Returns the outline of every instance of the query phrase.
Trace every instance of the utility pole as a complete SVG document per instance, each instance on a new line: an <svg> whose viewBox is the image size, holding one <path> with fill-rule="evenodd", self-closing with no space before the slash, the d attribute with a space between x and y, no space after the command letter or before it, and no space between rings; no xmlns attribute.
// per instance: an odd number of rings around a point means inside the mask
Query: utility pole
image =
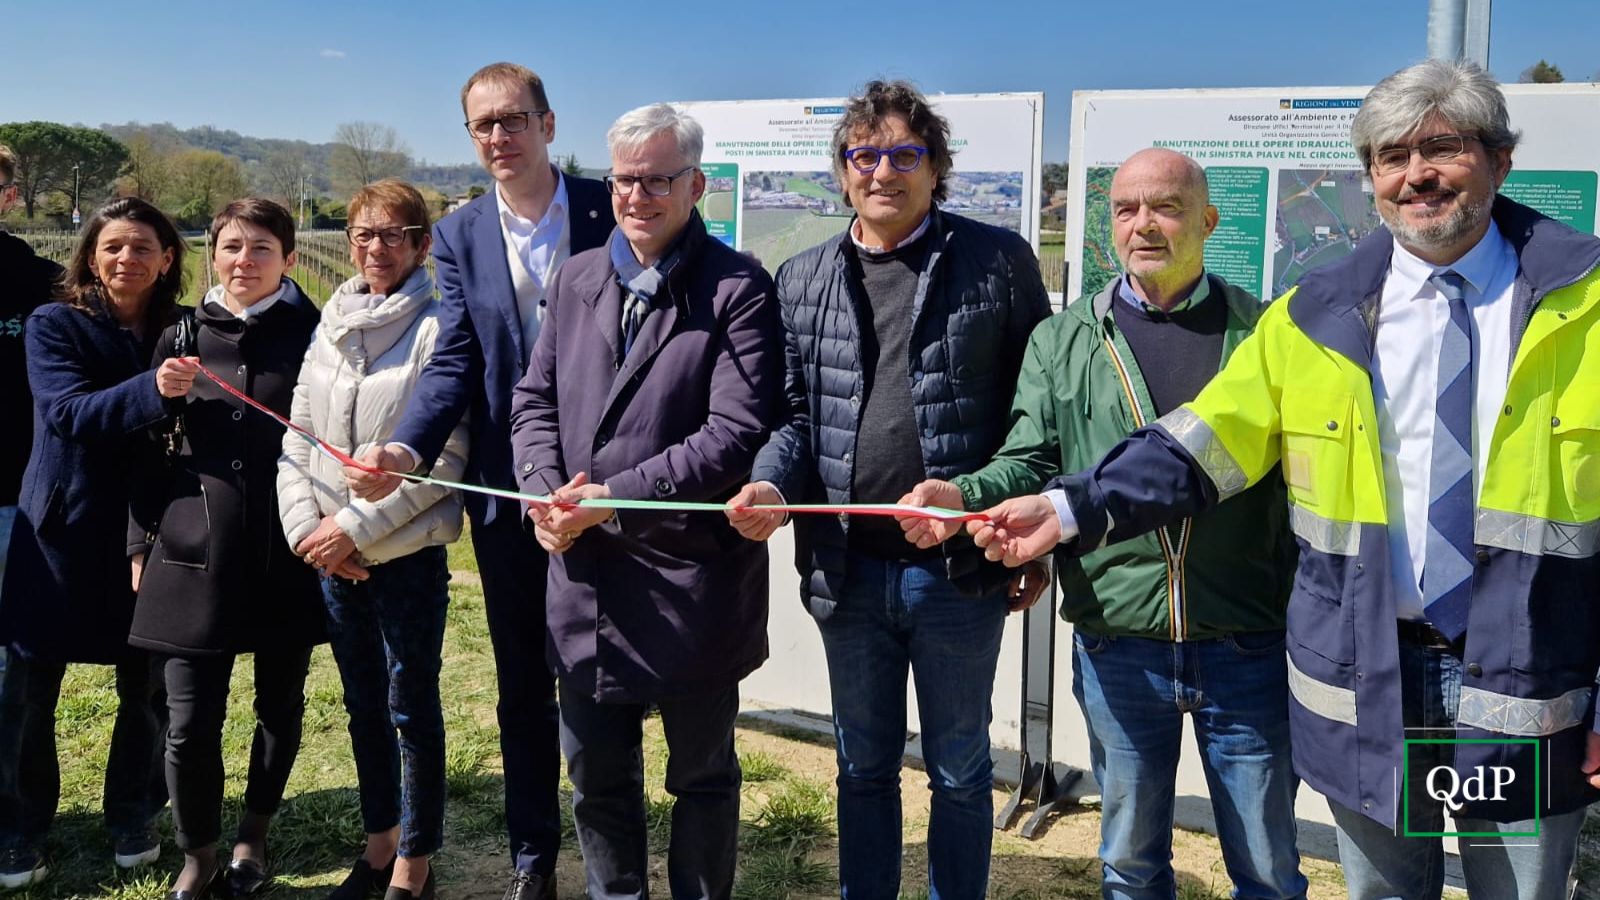
<svg viewBox="0 0 1600 900"><path fill-rule="evenodd" d="M1491 0L1429 0L1428 57L1452 61L1470 61L1487 70L1489 49Z"/></svg>

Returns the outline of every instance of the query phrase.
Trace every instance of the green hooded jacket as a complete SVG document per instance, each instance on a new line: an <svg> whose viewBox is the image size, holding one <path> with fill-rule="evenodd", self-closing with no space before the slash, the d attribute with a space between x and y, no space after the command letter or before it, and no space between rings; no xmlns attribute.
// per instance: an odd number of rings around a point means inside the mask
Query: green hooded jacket
<svg viewBox="0 0 1600 900"><path fill-rule="evenodd" d="M1248 490L1193 519L1075 558L1057 554L1057 570L1062 592L1061 616L1088 632L1176 641L1216 638L1228 633L1281 629L1296 562L1296 549L1289 527L1286 491L1276 472ZM1040 324L1030 335L1012 408L1010 432L998 455L981 470L954 478L968 510L984 509L1007 498L1038 492L1051 476L1091 468L1126 435L1157 419L1139 364L1110 314L1118 281L1114 280L1091 299L1073 304ZM1208 273L1212 293L1224 297L1229 309L1221 362L1225 362L1258 320L1263 305L1247 292Z"/></svg>

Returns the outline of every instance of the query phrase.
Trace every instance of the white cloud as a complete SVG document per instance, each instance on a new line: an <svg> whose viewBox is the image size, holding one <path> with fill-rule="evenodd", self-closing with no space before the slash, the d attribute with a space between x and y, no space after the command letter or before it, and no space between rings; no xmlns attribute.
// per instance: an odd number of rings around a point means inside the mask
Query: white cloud
<svg viewBox="0 0 1600 900"><path fill-rule="evenodd" d="M334 49L321 49L320 56L325 59L343 59L347 57L345 51Z"/></svg>

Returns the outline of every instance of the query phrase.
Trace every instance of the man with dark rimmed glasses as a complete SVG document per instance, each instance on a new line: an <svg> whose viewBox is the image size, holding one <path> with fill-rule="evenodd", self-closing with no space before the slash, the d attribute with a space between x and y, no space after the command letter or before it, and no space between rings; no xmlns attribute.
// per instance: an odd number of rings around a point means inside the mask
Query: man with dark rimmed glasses
<svg viewBox="0 0 1600 900"><path fill-rule="evenodd" d="M777 288L785 329L789 417L759 454L749 483L730 503L729 518L745 537L764 541L781 524L781 516L737 507L776 502L896 502L926 478L947 478L982 467L1001 445L1027 335L1050 311L1036 260L1028 245L1014 233L939 210L952 166L948 125L910 83L875 81L849 102L834 132L833 169L854 217L846 233L789 259L778 271ZM928 839L929 895L940 900L977 900L986 892L992 831L991 696L1010 582L964 539L922 551L906 542L894 519L809 516L796 521L802 599L819 624L829 667L838 758L840 876L842 893L853 900L898 896L901 858L900 771L905 748L907 671L915 679L923 754L933 793Z"/></svg>
<svg viewBox="0 0 1600 900"><path fill-rule="evenodd" d="M741 772L733 741L740 680L767 659L768 560L765 546L746 542L715 514L568 506L587 499L713 503L725 501L746 478L755 453L781 415L783 369L777 304L769 275L753 261L709 236L695 206L704 193L703 130L691 117L665 103L625 112L607 132L616 227L606 247L573 257L553 285L552 311L512 402L512 447L523 492L550 495L557 505L535 505L529 513L537 538L550 554L547 618L559 684L561 739L573 788L574 823L586 868L589 897L611 900L648 897L650 880L641 727L647 712L657 709L667 745L665 788L673 798L666 876L674 900L725 900L732 895L738 839Z"/></svg>
<svg viewBox="0 0 1600 900"><path fill-rule="evenodd" d="M520 65L496 62L472 74L461 92L465 129L496 187L434 226L433 251L442 306L440 340L391 442L366 452L364 462L394 472L418 471L423 461L437 459L449 434L464 414L469 415L471 439L465 480L497 488L514 489L509 413L512 388L523 375L546 314L546 292L568 257L603 244L614 223L607 191L600 181L561 174L548 158L557 123L540 77ZM514 501L467 494L466 501L496 664L508 831L513 868L505 900L549 900L555 896L555 861L561 833L558 791L560 768L554 681L542 651L546 644L545 591L548 556L521 524L522 507ZM369 500L389 494L400 479L348 470L352 491ZM376 884L389 855L371 849L351 874L355 882Z"/></svg>

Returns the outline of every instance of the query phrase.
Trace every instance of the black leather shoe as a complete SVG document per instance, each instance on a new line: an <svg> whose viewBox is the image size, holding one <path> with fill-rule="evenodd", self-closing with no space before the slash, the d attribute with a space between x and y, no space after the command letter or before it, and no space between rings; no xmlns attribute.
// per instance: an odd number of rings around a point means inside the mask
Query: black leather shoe
<svg viewBox="0 0 1600 900"><path fill-rule="evenodd" d="M250 896L257 893L270 882L271 878L267 873L263 864L251 859L231 859L226 868L224 879L228 897L239 898Z"/></svg>
<svg viewBox="0 0 1600 900"><path fill-rule="evenodd" d="M434 870L430 864L429 872L419 894L413 894L403 888L391 885L387 889L384 900L434 900L436 892Z"/></svg>
<svg viewBox="0 0 1600 900"><path fill-rule="evenodd" d="M381 894L386 888L393 875L394 867L394 859L381 869L375 869L362 858L358 858L347 876L328 896L327 900L364 900Z"/></svg>
<svg viewBox="0 0 1600 900"><path fill-rule="evenodd" d="M517 870L512 875L503 900L556 900L556 877L554 873L544 876L535 873Z"/></svg>
<svg viewBox="0 0 1600 900"><path fill-rule="evenodd" d="M166 900L201 900L211 894L221 878L224 868L218 864L196 890L171 890L166 895Z"/></svg>

